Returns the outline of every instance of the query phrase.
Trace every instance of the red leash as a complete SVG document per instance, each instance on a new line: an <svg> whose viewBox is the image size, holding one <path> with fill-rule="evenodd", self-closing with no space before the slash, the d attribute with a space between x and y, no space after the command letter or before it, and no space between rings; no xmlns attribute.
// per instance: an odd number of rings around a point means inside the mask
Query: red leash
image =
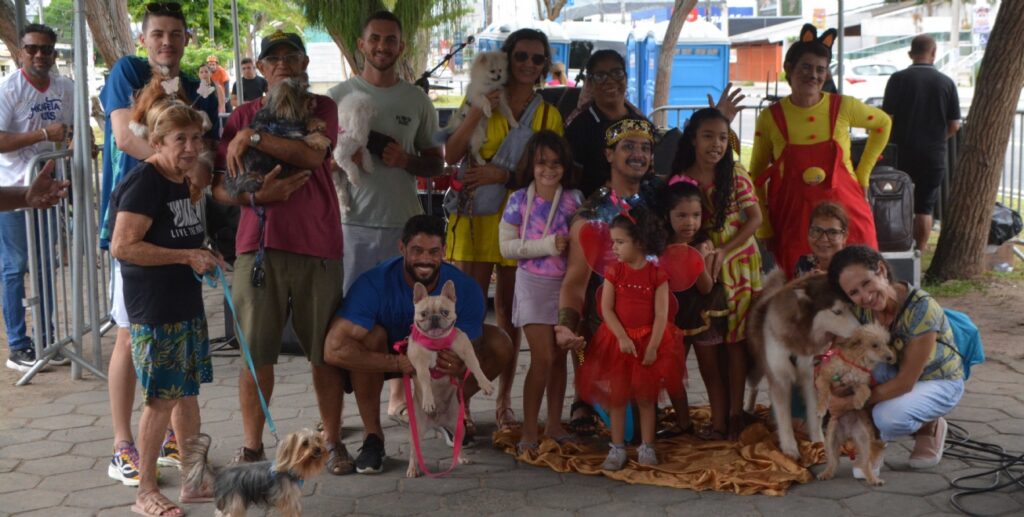
<svg viewBox="0 0 1024 517"><path fill-rule="evenodd" d="M451 465L445 471L435 473L428 470L422 454L421 445L415 413L415 402L412 390L410 375L403 374L403 383L410 428L412 437L412 445L418 461L420 470L429 477L435 478L444 477L453 471L458 461L461 450L461 444L465 430L464 425L465 412L464 383L468 378L470 373L467 368L460 383L455 376L450 376L450 382L457 387L459 402L459 410L454 439L454 447ZM395 350L402 353L407 345L407 341L400 341L394 344Z"/></svg>

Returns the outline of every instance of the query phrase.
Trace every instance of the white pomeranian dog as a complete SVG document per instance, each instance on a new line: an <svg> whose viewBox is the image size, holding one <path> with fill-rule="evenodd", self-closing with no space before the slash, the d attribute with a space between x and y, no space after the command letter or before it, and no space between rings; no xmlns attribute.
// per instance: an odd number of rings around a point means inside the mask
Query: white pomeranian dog
<svg viewBox="0 0 1024 517"><path fill-rule="evenodd" d="M349 185L358 185L363 173L372 173L374 168L371 154L367 148L371 122L378 112L377 108L369 94L359 91L354 91L344 96L338 104L338 117L339 133L333 154L336 165L335 184L342 210L346 212L350 211L350 200ZM361 156L361 167L352 160L352 156L358 152Z"/></svg>
<svg viewBox="0 0 1024 517"><path fill-rule="evenodd" d="M495 90L502 90L498 106L498 109L509 122L510 127L515 128L519 125L513 115L509 106L507 97L503 89L508 76L508 57L503 51L488 51L477 54L470 68L470 82L467 87L466 99L446 129L450 134L463 123L471 106L480 106L486 118L490 118L492 114L491 104L487 95ZM475 162L481 164L486 162L480 155L480 150L486 139L486 124L481 121L475 128L470 140L470 150Z"/></svg>

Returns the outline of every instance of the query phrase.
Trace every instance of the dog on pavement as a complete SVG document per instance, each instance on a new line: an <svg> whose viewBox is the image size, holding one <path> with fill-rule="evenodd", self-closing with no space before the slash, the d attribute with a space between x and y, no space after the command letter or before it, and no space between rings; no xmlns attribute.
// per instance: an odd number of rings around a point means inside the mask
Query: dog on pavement
<svg viewBox="0 0 1024 517"><path fill-rule="evenodd" d="M852 389L854 410L830 419L825 434L825 450L827 457L827 467L816 477L820 480L832 479L839 462L841 446L848 440L853 440L857 452L855 464L865 475L866 481L873 486L880 486L885 482L876 476L872 467L884 450L884 444L876 438L871 416L863 407L871 394L872 369L880 363L895 363L897 354L889 345L889 332L879 324L868 324L857 329L849 339L840 340L823 355L815 373L815 383L817 391L817 414L820 419L827 410L833 385Z"/></svg>
<svg viewBox="0 0 1024 517"><path fill-rule="evenodd" d="M792 426L791 393L794 385L799 385L808 406L817 399L814 384L814 357L823 353L834 337L849 338L860 325L842 296L828 285L826 274L811 274L786 283L784 273L779 269L767 274L762 292L748 316L748 336L753 365L748 375L749 396L746 409L752 412L757 394L757 387L763 377L768 377L770 399L779 437L779 445L782 452L793 459L799 459L800 455ZM807 418L810 440L817 442L824 441L820 418Z"/></svg>
<svg viewBox="0 0 1024 517"><path fill-rule="evenodd" d="M282 516L298 516L302 514L301 487L304 481L312 478L322 472L328 458L326 443L318 432L308 429L304 429L287 435L279 444L275 460L231 465L215 473L210 468L206 459L211 437L201 434L183 444L183 460L182 471L186 481L198 486L212 482L215 495L216 516L244 517L249 506L267 506L276 508Z"/></svg>
<svg viewBox="0 0 1024 517"><path fill-rule="evenodd" d="M448 349L456 353L476 380L481 390L489 396L493 391L493 385L483 373L471 342L466 334L456 327L456 292L454 283L450 279L443 285L440 296L429 296L426 287L419 283L415 284L413 301L415 308L415 315L407 351L408 358L416 370L414 397L415 406L422 409L422 415L416 419L417 433L422 437L425 431L440 426L453 429L458 425L459 403L456 386L451 383L449 378L435 369L438 351ZM417 477L420 473L414 449L410 451L410 460L406 475L410 477ZM466 463L460 458L455 459L461 463Z"/></svg>

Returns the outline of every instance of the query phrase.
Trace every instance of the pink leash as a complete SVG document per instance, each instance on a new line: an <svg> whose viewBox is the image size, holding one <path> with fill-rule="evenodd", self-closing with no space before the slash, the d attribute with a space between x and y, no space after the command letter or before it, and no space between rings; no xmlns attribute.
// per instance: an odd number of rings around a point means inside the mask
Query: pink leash
<svg viewBox="0 0 1024 517"><path fill-rule="evenodd" d="M435 473L428 470L422 454L421 445L415 413L415 403L413 395L410 376L403 373L403 383L412 438L412 443L419 465L420 470L429 477L435 478L444 477L453 471L457 463L461 450L461 444L465 430L464 428L465 404L463 387L464 381L468 379L470 372L466 369L461 383L455 376L450 376L450 382L457 387L459 402L459 410L455 433L453 455L451 464L445 471ZM407 345L405 340L395 343L394 349L402 353Z"/></svg>

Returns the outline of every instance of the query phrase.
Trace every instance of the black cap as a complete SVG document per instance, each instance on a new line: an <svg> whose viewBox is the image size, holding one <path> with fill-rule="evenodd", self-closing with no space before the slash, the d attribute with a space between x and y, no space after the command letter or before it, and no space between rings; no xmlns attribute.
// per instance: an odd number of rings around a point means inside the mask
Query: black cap
<svg viewBox="0 0 1024 517"><path fill-rule="evenodd" d="M272 34L262 38L258 60L264 59L269 52L275 47L279 45L286 45L294 49L305 53L305 48L301 38L296 33L285 33L281 31L277 31Z"/></svg>

